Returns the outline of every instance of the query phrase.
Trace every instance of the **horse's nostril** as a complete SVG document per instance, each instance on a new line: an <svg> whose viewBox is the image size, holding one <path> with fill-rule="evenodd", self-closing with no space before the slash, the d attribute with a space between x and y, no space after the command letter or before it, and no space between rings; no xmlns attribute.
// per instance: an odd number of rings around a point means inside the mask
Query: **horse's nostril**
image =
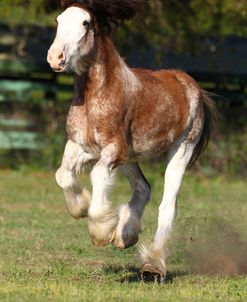
<svg viewBox="0 0 247 302"><path fill-rule="evenodd" d="M65 59L65 55L64 52L61 52L58 57L58 59L63 60Z"/></svg>
<svg viewBox="0 0 247 302"><path fill-rule="evenodd" d="M62 60L59 64L60 67L64 65L65 65L65 60Z"/></svg>
<svg viewBox="0 0 247 302"><path fill-rule="evenodd" d="M65 58L65 53L63 51L59 54L58 58L60 61L59 65L60 67L64 65L66 61Z"/></svg>
<svg viewBox="0 0 247 302"><path fill-rule="evenodd" d="M48 50L47 58L48 62L53 69L58 70L62 69L65 65L66 63L66 59L65 52L57 49L58 48L56 48Z"/></svg>

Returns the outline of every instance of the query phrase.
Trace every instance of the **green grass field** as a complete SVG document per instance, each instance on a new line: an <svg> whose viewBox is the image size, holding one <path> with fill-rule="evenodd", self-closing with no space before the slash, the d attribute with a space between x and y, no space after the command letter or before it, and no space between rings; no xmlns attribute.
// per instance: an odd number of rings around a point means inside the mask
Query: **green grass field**
<svg viewBox="0 0 247 302"><path fill-rule="evenodd" d="M92 246L87 230L87 220L74 220L66 213L62 193L57 186L52 173L38 172L4 170L0 172L0 301L175 301L247 301L247 260L246 238L247 198L246 181L217 178L210 179L186 175L179 195L177 221L175 226L168 259L168 276L165 284L144 283L139 280L138 246L122 251L110 246L99 248ZM140 243L151 239L156 227L158 206L162 194L163 184L162 169L159 163L151 166L145 166L144 171L153 189L152 200L146 208L143 221L143 231L140 237ZM112 193L112 200L117 204L128 201L130 192L127 182L120 174ZM89 187L88 177L83 177L83 181Z"/></svg>

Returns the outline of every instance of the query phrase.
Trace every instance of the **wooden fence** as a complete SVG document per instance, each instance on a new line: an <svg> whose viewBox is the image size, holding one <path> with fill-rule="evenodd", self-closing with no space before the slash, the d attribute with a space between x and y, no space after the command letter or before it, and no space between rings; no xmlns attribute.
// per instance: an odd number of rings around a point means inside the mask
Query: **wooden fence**
<svg viewBox="0 0 247 302"><path fill-rule="evenodd" d="M43 143L44 123L41 118L42 104L55 103L60 97L61 93L68 95L72 93L72 79L66 75L60 76L51 71L46 61L47 50L52 41L54 34L54 29L50 28L36 27L23 28L19 26L10 29L8 25L0 24L0 149L36 150L42 147ZM246 59L247 39L227 39L224 43L212 41L205 44L204 51L200 55L186 54L175 54L169 49L164 51L164 61L160 62L160 66L184 69L202 83L203 87L224 96L235 103L246 101L247 66ZM132 65L147 67L155 67L152 53L148 51L143 53L141 57L133 52L127 56L127 60Z"/></svg>
<svg viewBox="0 0 247 302"><path fill-rule="evenodd" d="M42 104L50 102L55 102L59 93L63 92L72 91L71 85L61 84L56 74L51 71L46 61L46 52L52 36L51 29L46 29L35 27L29 28L28 32L20 27L11 30L7 25L1 25L0 28L0 149L17 149L22 150L29 149L33 150L41 148L43 144L43 140L42 135L44 128L43 122L40 117L41 116Z"/></svg>

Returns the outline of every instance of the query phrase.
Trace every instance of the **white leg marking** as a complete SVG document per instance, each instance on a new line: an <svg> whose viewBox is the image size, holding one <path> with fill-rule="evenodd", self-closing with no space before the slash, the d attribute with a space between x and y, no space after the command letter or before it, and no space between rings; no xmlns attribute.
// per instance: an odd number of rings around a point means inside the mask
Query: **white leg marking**
<svg viewBox="0 0 247 302"><path fill-rule="evenodd" d="M115 151L113 144L106 149L102 151L101 158L96 164L93 168L91 175L91 181L93 189L92 192L92 198L90 206L88 213L89 216L88 225L89 232L93 243L97 246L105 246L114 239L115 233L114 229L115 229L118 219L117 215L117 211L111 204L108 197L110 188L112 186L114 177L114 171L112 171L111 166L112 162L113 162L111 154Z"/></svg>
<svg viewBox="0 0 247 302"><path fill-rule="evenodd" d="M138 235L141 230L141 219L145 206L150 199L151 189L140 168L138 163L133 163L120 166L120 169L125 175L128 179L132 190L132 195L131 199L128 204L122 205L119 209L119 222L117 226L115 239L114 241L114 245L119 248L126 248L131 246L135 244L138 240Z"/></svg>
<svg viewBox="0 0 247 302"><path fill-rule="evenodd" d="M83 164L84 164L92 159L91 155L83 151L83 149L78 145L69 140L66 145L63 158L61 167L57 170L56 175L56 180L58 184L62 189L64 193L66 205L67 209L71 216L75 218L79 218L86 217L91 198L90 194L87 190L82 188L76 178L76 175L80 170Z"/></svg>
<svg viewBox="0 0 247 302"><path fill-rule="evenodd" d="M197 142L188 144L184 142L180 145L175 147L171 150L169 163L168 163L165 175L165 182L163 198L159 208L158 227L152 243L148 245L143 245L140 252L143 265L143 271L152 271L162 275L166 275L166 250L176 212L176 202L177 196L182 180L186 168L192 155L195 146Z"/></svg>

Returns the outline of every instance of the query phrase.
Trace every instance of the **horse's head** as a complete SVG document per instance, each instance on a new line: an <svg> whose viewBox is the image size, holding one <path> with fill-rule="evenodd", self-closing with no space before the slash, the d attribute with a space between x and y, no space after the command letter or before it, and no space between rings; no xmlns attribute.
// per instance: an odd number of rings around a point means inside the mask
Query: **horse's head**
<svg viewBox="0 0 247 302"><path fill-rule="evenodd" d="M64 0L60 0L62 6L66 10L56 18L58 24L56 37L48 52L47 58L48 62L53 69L58 72L62 72L70 69L75 72L80 74L85 68L90 60L90 55L95 48L95 33L106 35L111 31L112 25L120 21L132 18L135 14L143 0Z"/></svg>
<svg viewBox="0 0 247 302"><path fill-rule="evenodd" d="M92 26L93 18L91 13L85 9L81 7L77 6L70 6L61 14L57 18L57 31L55 39L53 43L48 51L47 60L51 67L53 69L58 72L62 72L70 69L75 72L80 73L80 68L78 63L78 59L89 54L94 47L94 27Z"/></svg>

